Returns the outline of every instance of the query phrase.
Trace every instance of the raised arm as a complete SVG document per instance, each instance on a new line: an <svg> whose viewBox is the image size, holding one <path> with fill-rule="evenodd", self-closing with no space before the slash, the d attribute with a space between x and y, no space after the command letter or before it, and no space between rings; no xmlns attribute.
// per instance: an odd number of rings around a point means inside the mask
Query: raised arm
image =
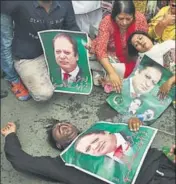
<svg viewBox="0 0 176 184"><path fill-rule="evenodd" d="M175 38L171 38L167 37L170 35L164 37L163 34L165 30L168 26L176 24L175 23L175 15L172 15L168 13L168 10L166 13L166 11L168 7L165 7L161 9L158 13L151 21L149 24L149 35L157 41L164 41L169 39L173 39Z"/></svg>
<svg viewBox="0 0 176 184"><path fill-rule="evenodd" d="M11 124L8 123L6 127L1 130L1 134L5 136L5 144L4 148L6 156L8 160L17 171L23 172L27 174L33 174L41 178L46 179L62 182L66 184L106 184L106 183L100 180L88 175L87 174L72 167L69 167L65 165L65 164L59 156L55 158L52 158L48 156L35 157L28 154L22 150L21 145L15 131L8 132L8 136L3 133L5 128L9 127L8 129L13 129L13 128L15 124L9 123Z"/></svg>
<svg viewBox="0 0 176 184"><path fill-rule="evenodd" d="M47 179L59 181L58 180L59 176L62 180L62 171L56 174L56 171L58 171L58 165L60 164L59 159L55 158L47 157L44 156L40 157L34 157L24 152L21 148L21 146L17 136L15 133L10 133L12 134L7 135L5 139L5 144L4 149L6 156L7 160L11 163L14 168L19 171L22 172L29 174L33 174L42 178Z"/></svg>

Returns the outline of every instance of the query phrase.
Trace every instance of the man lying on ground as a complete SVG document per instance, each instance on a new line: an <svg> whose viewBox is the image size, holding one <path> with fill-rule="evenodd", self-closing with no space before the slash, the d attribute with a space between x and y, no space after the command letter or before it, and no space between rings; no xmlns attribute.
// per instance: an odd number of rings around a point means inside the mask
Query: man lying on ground
<svg viewBox="0 0 176 184"><path fill-rule="evenodd" d="M16 134L16 125L10 121L5 127L1 129L1 133L5 138L5 145L4 149L5 151L6 157L11 163L14 168L19 171L22 172L35 175L44 179L48 179L54 181L64 182L66 184L106 184L106 182L100 180L83 172L72 167L66 166L60 156L53 158L49 156L42 156L38 157L32 156L23 151L20 144L19 140ZM138 176L135 184L158 184L156 183L165 184L175 184L175 164L166 157L162 152L152 148L148 152ZM54 126L51 126L48 132L50 138L50 142L54 143L55 147L61 148L65 148L75 139L79 132L77 128L69 123L61 123L57 121Z"/></svg>

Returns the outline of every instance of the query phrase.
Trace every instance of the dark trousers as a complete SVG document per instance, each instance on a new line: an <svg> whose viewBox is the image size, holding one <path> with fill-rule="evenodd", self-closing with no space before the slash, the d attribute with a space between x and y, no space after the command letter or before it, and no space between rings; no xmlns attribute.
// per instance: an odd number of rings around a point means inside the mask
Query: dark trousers
<svg viewBox="0 0 176 184"><path fill-rule="evenodd" d="M21 148L20 142L19 142L18 138L14 132L5 137L5 147L4 147L7 159L8 159L16 170L26 173L35 175L48 180L63 182L67 184L105 184L107 183L74 168L66 166L60 157L52 158L48 156L35 157L28 154L24 152ZM175 184L175 165L162 154L162 153L155 149L151 149L148 153L139 174L135 184ZM157 170L164 173L164 176L159 175L156 171Z"/></svg>

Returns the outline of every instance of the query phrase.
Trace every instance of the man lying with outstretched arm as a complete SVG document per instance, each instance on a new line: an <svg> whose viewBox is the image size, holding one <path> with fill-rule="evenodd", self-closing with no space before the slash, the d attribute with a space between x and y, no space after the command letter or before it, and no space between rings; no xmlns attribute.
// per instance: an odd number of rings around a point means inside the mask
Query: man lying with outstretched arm
<svg viewBox="0 0 176 184"><path fill-rule="evenodd" d="M66 166L62 160L60 156L53 158L49 156L42 156L38 157L32 156L23 151L20 144L19 140L16 134L16 125L10 121L5 127L1 129L1 133L5 138L5 144L4 149L6 156L8 160L16 170L26 173L35 175L44 179L55 181L63 182L66 184L106 184L106 182L100 180L83 172L72 167ZM164 184L175 184L175 164L171 161L161 152L153 148L149 150L136 181L135 184L157 184L155 183ZM77 128L69 123L61 122L56 122L54 126L51 126L47 133L50 137L50 142L54 143L55 147L64 149L75 139L79 132Z"/></svg>

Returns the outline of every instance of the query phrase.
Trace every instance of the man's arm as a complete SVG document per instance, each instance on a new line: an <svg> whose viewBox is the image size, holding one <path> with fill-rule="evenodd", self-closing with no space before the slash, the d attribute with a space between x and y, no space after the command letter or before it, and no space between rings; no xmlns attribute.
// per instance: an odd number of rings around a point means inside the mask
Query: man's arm
<svg viewBox="0 0 176 184"><path fill-rule="evenodd" d="M169 15L169 14L165 16L164 17L161 21L160 20L156 26L155 25L154 31L157 37L162 38L163 33L166 28L170 25L174 25L175 21L175 16L173 15Z"/></svg>
<svg viewBox="0 0 176 184"><path fill-rule="evenodd" d="M58 182L59 175L61 178L59 171L56 175L56 172L60 166L58 162L58 166L57 164L57 158L52 158L48 156L34 157L26 153L21 149L21 145L17 136L15 133L10 133L10 134L6 136L5 141L4 152L5 150L6 157L9 162L11 162L12 166L17 170L24 173L38 175L36 176L42 177L45 179L57 180Z"/></svg>
<svg viewBox="0 0 176 184"><path fill-rule="evenodd" d="M52 158L48 156L35 157L28 154L24 152L21 148L20 142L19 142L18 138L15 133L11 133L5 137L5 146L4 148L7 159L8 159L16 170L29 174L33 174L45 179L48 179L63 182L66 184L106 184L106 183L102 181L72 167L69 167L65 165L65 164L59 156L55 158Z"/></svg>
<svg viewBox="0 0 176 184"><path fill-rule="evenodd" d="M65 8L66 6L67 12L67 13L64 19L64 29L67 30L76 31L80 31L79 27L78 27L76 22L75 15L73 8L72 3L71 1L63 1Z"/></svg>
<svg viewBox="0 0 176 184"><path fill-rule="evenodd" d="M176 24L175 23L175 15L171 15L168 11L167 9L166 11L166 7L164 7L154 16L156 17L152 18L151 22L149 24L149 29L148 34L157 41L160 40L158 41L163 41L163 39L162 39L164 31L168 26Z"/></svg>

